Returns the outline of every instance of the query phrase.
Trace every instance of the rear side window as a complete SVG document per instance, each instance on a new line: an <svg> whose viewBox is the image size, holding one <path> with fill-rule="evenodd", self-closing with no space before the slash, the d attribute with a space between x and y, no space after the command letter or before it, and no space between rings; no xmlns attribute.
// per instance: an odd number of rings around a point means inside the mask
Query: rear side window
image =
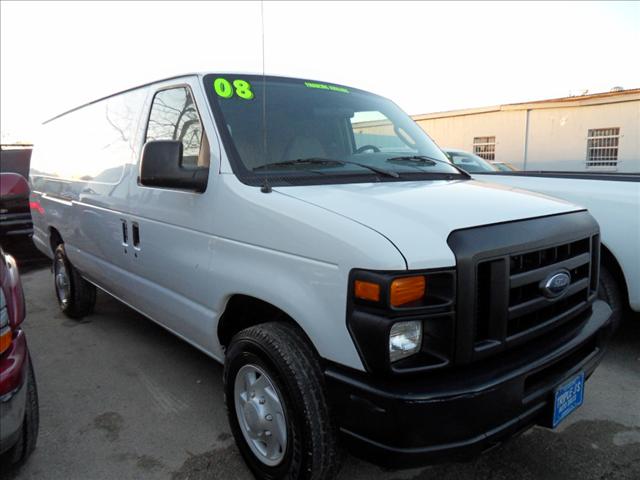
<svg viewBox="0 0 640 480"><path fill-rule="evenodd" d="M135 163L136 153L136 135L140 113L142 109L146 94L146 90L138 89L87 105L48 122L44 125L33 151L30 174L35 189L37 190L45 178L101 184L117 184L122 176L126 165Z"/></svg>
<svg viewBox="0 0 640 480"><path fill-rule="evenodd" d="M145 141L166 140L180 140L183 145L183 166L208 167L208 157L201 152L203 134L201 121L191 92L185 87L179 87L160 91L155 95L150 114Z"/></svg>

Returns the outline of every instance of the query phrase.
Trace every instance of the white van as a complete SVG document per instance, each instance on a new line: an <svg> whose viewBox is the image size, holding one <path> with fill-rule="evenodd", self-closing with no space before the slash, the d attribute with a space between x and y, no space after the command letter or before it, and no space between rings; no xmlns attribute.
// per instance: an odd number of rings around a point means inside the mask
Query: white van
<svg viewBox="0 0 640 480"><path fill-rule="evenodd" d="M340 443L361 456L392 467L409 467L439 458L477 453L534 424L555 426L583 402L583 383L600 362L610 330L610 307L596 299L599 227L585 209L545 197L475 181L452 165L427 135L389 99L349 87L299 79L231 74L183 75L139 87L85 105L48 121L34 149L31 174L34 242L53 259L55 287L61 309L72 318L91 314L97 286L224 364L224 381L230 425L242 455L258 478L334 478Z"/></svg>

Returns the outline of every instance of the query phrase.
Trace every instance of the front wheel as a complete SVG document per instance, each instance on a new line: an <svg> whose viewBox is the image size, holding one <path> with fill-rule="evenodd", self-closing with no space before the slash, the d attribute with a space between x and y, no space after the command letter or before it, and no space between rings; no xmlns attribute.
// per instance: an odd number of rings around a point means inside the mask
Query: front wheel
<svg viewBox="0 0 640 480"><path fill-rule="evenodd" d="M234 337L227 352L224 371L225 398L230 426L243 458L256 477L262 479L308 479L321 480L335 478L338 462L338 448L335 428L330 417L318 358L303 336L295 327L280 323L268 323L244 329Z"/></svg>

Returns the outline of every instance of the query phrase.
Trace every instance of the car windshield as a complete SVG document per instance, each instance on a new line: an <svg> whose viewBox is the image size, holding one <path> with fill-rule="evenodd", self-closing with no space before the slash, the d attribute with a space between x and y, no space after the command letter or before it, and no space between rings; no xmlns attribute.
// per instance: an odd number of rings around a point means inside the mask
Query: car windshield
<svg viewBox="0 0 640 480"><path fill-rule="evenodd" d="M494 162L493 165L495 167L500 171L504 171L508 172L512 171L516 171L517 169L510 164L501 162Z"/></svg>
<svg viewBox="0 0 640 480"><path fill-rule="evenodd" d="M234 171L244 181L251 183L265 177L288 184L304 179L313 183L331 183L337 181L375 181L382 180L395 181L458 177L463 178L458 170L451 166L446 157L422 129L391 101L376 95L347 87L295 79L227 74L204 76L204 85L218 124L221 128L222 137Z"/></svg>
<svg viewBox="0 0 640 480"><path fill-rule="evenodd" d="M450 158L452 163L462 169L469 173L490 172L496 172L498 169L482 158L474 154L466 152L447 150L445 150L447 154Z"/></svg>

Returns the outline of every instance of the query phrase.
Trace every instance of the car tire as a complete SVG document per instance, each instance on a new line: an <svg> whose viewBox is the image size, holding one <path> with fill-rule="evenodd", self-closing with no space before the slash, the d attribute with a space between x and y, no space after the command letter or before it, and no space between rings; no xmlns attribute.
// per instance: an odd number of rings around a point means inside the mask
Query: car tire
<svg viewBox="0 0 640 480"><path fill-rule="evenodd" d="M25 414L21 430L17 441L15 445L3 455L3 460L6 458L10 468L18 468L24 463L35 449L39 430L39 409L37 387L31 360L29 357L29 366L27 378L27 387Z"/></svg>
<svg viewBox="0 0 640 480"><path fill-rule="evenodd" d="M260 479L305 479L322 480L335 478L339 462L339 452L336 429L330 415L319 358L304 336L296 327L282 323L267 323L245 329L234 336L227 351L224 369L224 387L229 423L240 452L253 474ZM270 430L264 431L261 438L258 423L270 416L282 419L282 430L286 435L275 450L275 460L260 452L261 444L268 454L269 448L267 443L262 444L260 438L265 439ZM260 409L265 400L258 391L256 398L251 389L260 383L271 385L267 406L270 412L263 416ZM257 380L249 387L244 375L253 375ZM280 414L277 406L273 408L273 397L278 397L275 404L282 407ZM243 392L238 396L238 388ZM255 434L256 441L250 438Z"/></svg>
<svg viewBox="0 0 640 480"><path fill-rule="evenodd" d="M605 266L601 266L599 277L598 294L598 298L608 303L612 310L611 320L613 325L614 330L618 328L622 320L625 306L622 293L614 276Z"/></svg>
<svg viewBox="0 0 640 480"><path fill-rule="evenodd" d="M70 318L79 319L92 313L96 302L96 287L84 279L76 269L71 264L66 255L64 244L59 244L55 250L53 263L54 275L54 284L56 296L59 305L62 311Z"/></svg>

